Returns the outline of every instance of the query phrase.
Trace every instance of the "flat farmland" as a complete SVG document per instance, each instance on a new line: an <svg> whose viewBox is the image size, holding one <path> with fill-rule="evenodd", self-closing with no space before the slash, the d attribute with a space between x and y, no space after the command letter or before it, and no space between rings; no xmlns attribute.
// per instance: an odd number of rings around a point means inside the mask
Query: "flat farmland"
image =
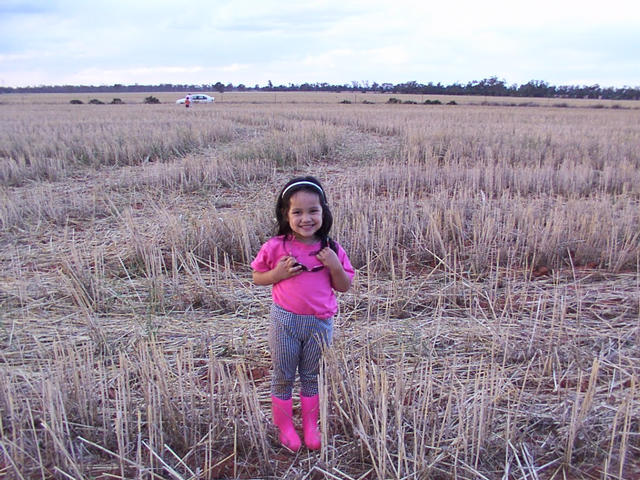
<svg viewBox="0 0 640 480"><path fill-rule="evenodd" d="M339 92L247 91L242 92L236 91L222 92L212 91L206 92L185 91L181 92L122 92L65 93L53 94L49 93L7 94L0 95L0 105L59 104L68 104L72 99L87 103L94 99L109 105L115 98L127 104L143 104L146 97L153 96L163 103L173 104L178 99L189 93L205 93L215 98L216 103L287 104L295 103L306 104L320 104L353 103L382 104L393 98L403 102L414 102L422 104L427 101L438 101L445 104L451 102L462 105L475 105L537 107L544 106L562 108L591 108L636 109L640 108L640 102L631 100L585 99L541 98L482 96L404 94L344 91Z"/></svg>
<svg viewBox="0 0 640 480"><path fill-rule="evenodd" d="M182 94L0 95L0 473L10 478L177 478L355 478L637 478L640 446L640 103L455 97L457 105L446 105L450 98L395 96L418 104L386 104L387 97L371 94L228 93L215 94L217 103L187 109L174 103ZM270 413L267 331L270 290L252 285L249 262L273 231L275 194L290 177L312 173L324 183L334 217L333 235L345 248L358 272L351 291L340 295L334 345L325 357L321 377L323 449L290 454L280 446ZM147 95L159 97L160 105L142 104ZM441 99L442 105L423 105L426 99ZM125 104L107 104L116 96ZM105 105L86 104L95 97Z"/></svg>

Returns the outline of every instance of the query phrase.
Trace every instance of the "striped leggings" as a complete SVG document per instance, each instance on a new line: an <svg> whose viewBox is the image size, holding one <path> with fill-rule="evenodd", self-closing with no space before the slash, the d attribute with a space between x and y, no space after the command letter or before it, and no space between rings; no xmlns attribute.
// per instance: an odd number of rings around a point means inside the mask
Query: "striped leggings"
<svg viewBox="0 0 640 480"><path fill-rule="evenodd" d="M325 319L320 319L312 315L300 315L289 312L278 305L272 304L268 341L274 369L271 384L271 394L283 400L291 399L297 369L299 373L301 385L301 395L308 397L318 394L318 380L319 366L323 348L331 344L333 329L333 318Z"/></svg>

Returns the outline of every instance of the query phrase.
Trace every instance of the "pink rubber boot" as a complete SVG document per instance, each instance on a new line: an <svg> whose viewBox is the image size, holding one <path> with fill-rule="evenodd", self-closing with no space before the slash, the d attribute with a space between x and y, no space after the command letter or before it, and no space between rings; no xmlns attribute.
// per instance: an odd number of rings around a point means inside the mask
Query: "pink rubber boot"
<svg viewBox="0 0 640 480"><path fill-rule="evenodd" d="M274 424L277 426L280 432L279 437L280 440L283 445L293 451L299 450L301 443L300 437L298 435L295 430L292 419L292 399L283 400L272 395L272 412Z"/></svg>
<svg viewBox="0 0 640 480"><path fill-rule="evenodd" d="M321 436L317 425L319 413L319 395L317 394L311 397L300 396L301 404L304 439L306 446L311 450L318 450L321 446Z"/></svg>

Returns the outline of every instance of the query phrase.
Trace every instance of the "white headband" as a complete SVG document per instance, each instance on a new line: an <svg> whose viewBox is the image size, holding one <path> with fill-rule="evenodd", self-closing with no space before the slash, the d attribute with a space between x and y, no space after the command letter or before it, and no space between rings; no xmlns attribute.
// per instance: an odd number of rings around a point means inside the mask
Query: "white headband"
<svg viewBox="0 0 640 480"><path fill-rule="evenodd" d="M299 181L293 183L284 189L281 195L281 198L284 198L285 193L291 189L291 188L302 185L308 185L312 186L318 190L321 194L323 199L325 199L325 197L324 192L320 186L315 183L308 181Z"/></svg>

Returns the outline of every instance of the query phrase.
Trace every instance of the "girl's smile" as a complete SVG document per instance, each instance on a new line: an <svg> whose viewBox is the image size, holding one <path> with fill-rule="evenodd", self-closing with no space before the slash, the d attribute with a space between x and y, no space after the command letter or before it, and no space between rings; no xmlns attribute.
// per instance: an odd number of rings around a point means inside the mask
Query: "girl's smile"
<svg viewBox="0 0 640 480"><path fill-rule="evenodd" d="M299 190L290 196L289 208L287 215L287 220L296 239L304 243L313 243L318 240L314 234L322 227L322 207L320 201L319 195L305 190Z"/></svg>

